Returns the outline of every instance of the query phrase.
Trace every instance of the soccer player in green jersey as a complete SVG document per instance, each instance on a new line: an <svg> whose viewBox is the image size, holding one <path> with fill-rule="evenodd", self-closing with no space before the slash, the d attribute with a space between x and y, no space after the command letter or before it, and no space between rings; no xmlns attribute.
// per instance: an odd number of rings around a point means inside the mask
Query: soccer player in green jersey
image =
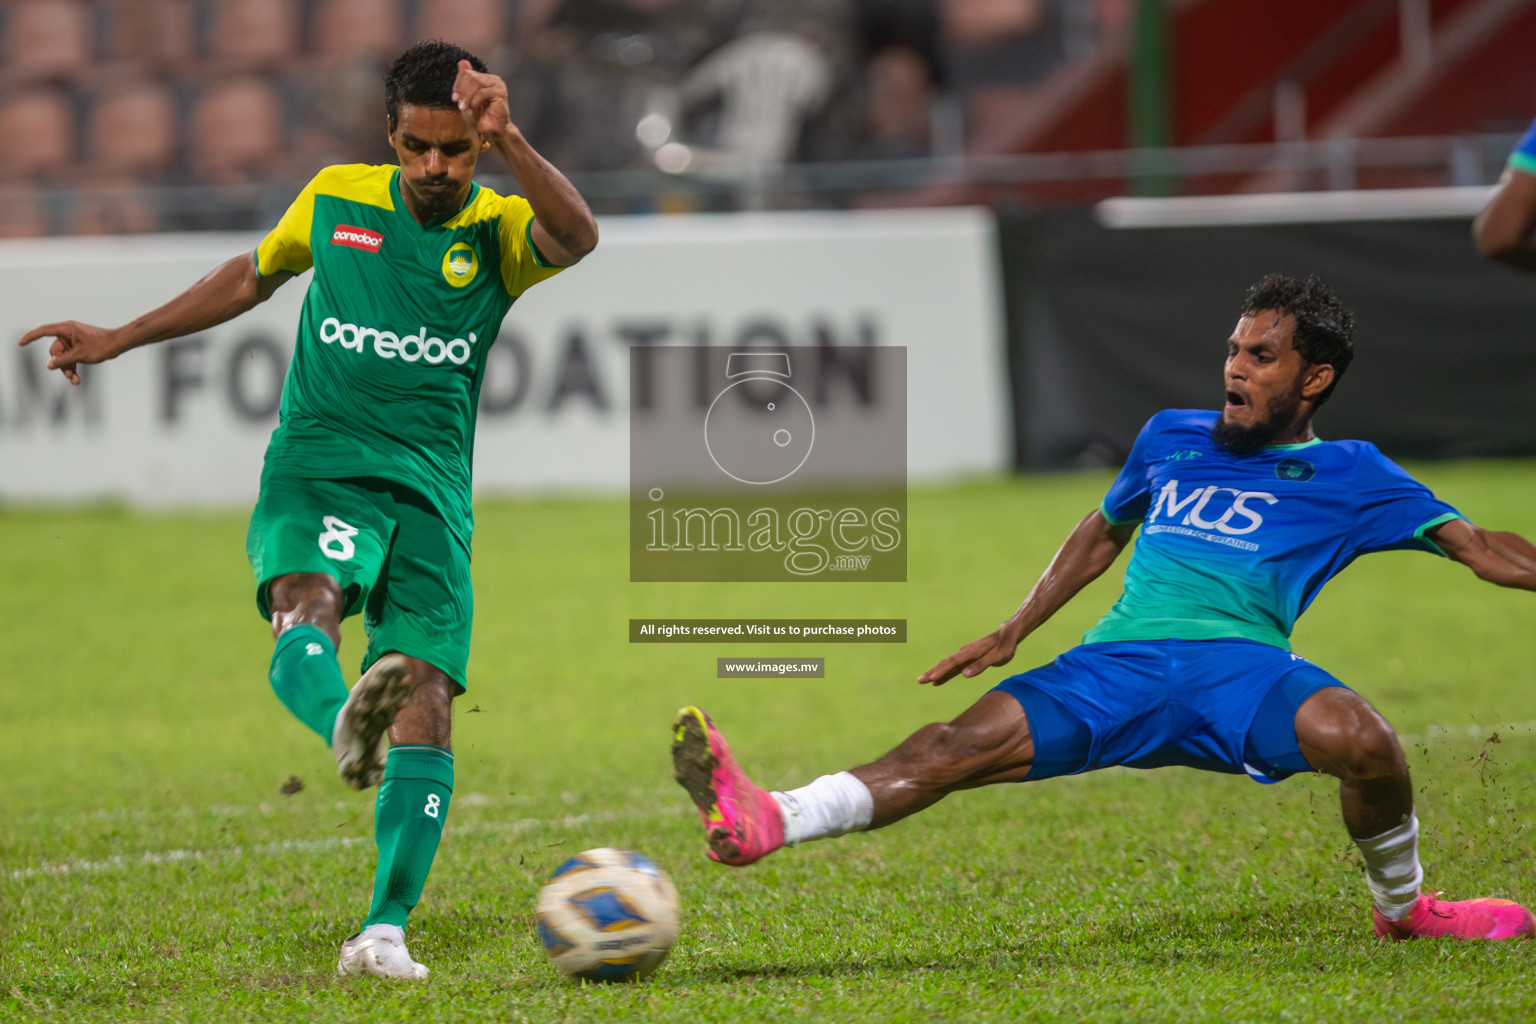
<svg viewBox="0 0 1536 1024"><path fill-rule="evenodd" d="M470 477L476 407L486 356L507 311L526 289L581 259L597 245L596 222L575 187L531 147L510 119L505 84L472 55L447 43L427 40L398 57L385 79L388 136L400 166L333 165L317 174L255 251L232 258L164 306L112 330L71 321L40 326L19 343L52 336L48 366L78 385L81 368L145 344L205 330L252 308L292 277L314 267L247 538L260 613L271 622L276 642L269 679L281 702L333 747L340 775L356 789L379 784L374 825L379 854L373 900L360 932L341 945L340 972L402 978L427 977L404 946L404 927L430 870L449 806L453 782L450 702L464 691L472 614ZM361 678L349 693L337 661L340 619L362 612L369 642ZM527 198L500 195L471 181L478 156L494 148L506 161Z"/></svg>

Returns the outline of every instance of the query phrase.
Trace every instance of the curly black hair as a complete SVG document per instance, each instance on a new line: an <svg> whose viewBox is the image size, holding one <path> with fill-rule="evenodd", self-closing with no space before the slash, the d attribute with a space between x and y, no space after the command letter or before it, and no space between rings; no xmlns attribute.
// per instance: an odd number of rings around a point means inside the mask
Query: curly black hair
<svg viewBox="0 0 1536 1024"><path fill-rule="evenodd" d="M1296 324L1291 345L1308 365L1328 364L1334 369L1334 381L1317 399L1319 406L1331 395L1353 358L1354 317L1328 285L1315 276L1299 279L1272 272L1250 289L1244 299L1240 315L1248 316L1264 311L1279 311L1294 318Z"/></svg>
<svg viewBox="0 0 1536 1024"><path fill-rule="evenodd" d="M390 130L396 128L400 103L436 108L455 108L452 94L460 60L468 60L474 70L483 73L488 70L484 62L464 49L440 40L423 40L410 47L393 62L385 77L385 102Z"/></svg>

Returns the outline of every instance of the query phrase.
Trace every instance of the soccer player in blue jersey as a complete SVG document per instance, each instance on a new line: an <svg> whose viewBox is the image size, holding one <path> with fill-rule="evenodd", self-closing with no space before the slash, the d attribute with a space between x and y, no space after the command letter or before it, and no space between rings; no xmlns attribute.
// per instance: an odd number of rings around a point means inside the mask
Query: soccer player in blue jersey
<svg viewBox="0 0 1536 1024"><path fill-rule="evenodd" d="M1490 532L1472 524L1366 442L1320 440L1310 426L1314 412L1330 396L1352 359L1353 318L1323 282L1271 275L1250 291L1227 347L1222 411L1167 410L1148 421L1102 505L1078 524L1016 612L997 628L926 671L918 681L937 685L1011 661L1020 642L1112 564L1140 526L1121 599L1079 645L1045 666L1004 680L953 721L925 726L880 759L788 792L765 792L741 771L712 721L698 707L683 708L673 726L674 771L702 814L712 859L735 866L747 865L787 844L889 825L959 790L997 783L1032 781L1119 765L1141 768L1181 765L1276 782L1298 772L1319 771L1338 777L1344 824L1361 852L1374 907L1374 931L1383 937L1525 938L1536 932L1532 912L1506 899L1447 901L1421 888L1417 822L1406 760L1393 730L1369 703L1327 672L1289 651L1291 625L1327 581L1363 553L1396 549L1435 551L1461 562L1489 582L1536 591L1536 546L1515 534Z"/></svg>
<svg viewBox="0 0 1536 1024"><path fill-rule="evenodd" d="M1504 173L1490 200L1474 221L1474 238L1480 254L1486 259L1496 260L1518 270L1536 273L1536 121L1534 121L1511 155Z"/></svg>

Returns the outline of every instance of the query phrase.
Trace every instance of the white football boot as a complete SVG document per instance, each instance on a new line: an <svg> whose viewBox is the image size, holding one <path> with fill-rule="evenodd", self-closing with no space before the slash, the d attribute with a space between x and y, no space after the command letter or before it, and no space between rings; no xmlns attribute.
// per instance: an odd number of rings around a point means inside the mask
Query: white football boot
<svg viewBox="0 0 1536 1024"><path fill-rule="evenodd" d="M427 967L413 960L404 942L403 928L386 924L374 924L342 943L338 965L338 973L345 976L360 976L364 975L405 980L424 980L430 973Z"/></svg>
<svg viewBox="0 0 1536 1024"><path fill-rule="evenodd" d="M377 660L352 688L335 721L331 745L340 777L352 788L362 790L377 784L382 780L387 752L387 733L396 716L408 701L414 689L409 670L409 661L403 654L391 653Z"/></svg>

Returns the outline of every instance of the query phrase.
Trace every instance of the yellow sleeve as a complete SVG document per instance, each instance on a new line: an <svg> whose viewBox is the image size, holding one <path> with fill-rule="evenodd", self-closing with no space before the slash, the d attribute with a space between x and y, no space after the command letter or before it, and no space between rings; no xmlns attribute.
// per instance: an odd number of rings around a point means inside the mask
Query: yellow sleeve
<svg viewBox="0 0 1536 1024"><path fill-rule="evenodd" d="M259 244L255 252L256 271L260 277L269 277L279 273L299 274L309 269L313 263L310 245L310 236L314 212L317 178L306 185L273 229Z"/></svg>
<svg viewBox="0 0 1536 1024"><path fill-rule="evenodd" d="M508 293L515 298L534 285L555 275L564 269L547 261L534 244L531 233L534 216L530 204L520 196L503 197L499 225L502 281Z"/></svg>

